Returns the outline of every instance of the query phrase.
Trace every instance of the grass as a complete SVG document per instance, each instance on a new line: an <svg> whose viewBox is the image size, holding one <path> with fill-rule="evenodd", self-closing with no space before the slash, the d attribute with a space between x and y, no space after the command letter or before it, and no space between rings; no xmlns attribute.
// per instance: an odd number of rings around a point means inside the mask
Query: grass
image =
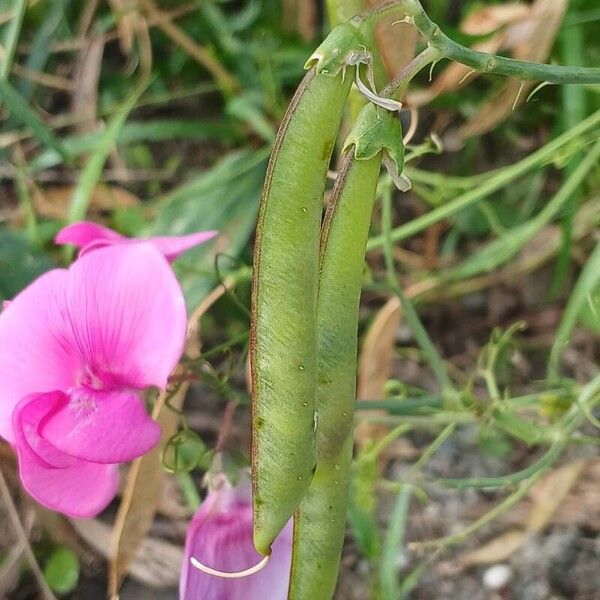
<svg viewBox="0 0 600 600"><path fill-rule="evenodd" d="M600 258L595 217L600 193L600 95L596 86L544 87L491 131L463 141L461 150L451 151L455 128L485 104L502 83L499 78L484 78L446 92L419 111L417 137L407 150L407 172L414 184L412 193L400 197L383 174L370 239L361 314L361 342L384 300L399 296L405 324L400 342L370 358L387 381L376 397L360 399L357 422L377 424L387 432L371 440L358 439L347 552L369 566L365 598L403 598L422 588L442 549L478 543L474 535L519 501L561 461L570 461L597 445L598 379L581 365L596 362L600 349L589 322L578 317L600 288ZM1 176L0 295L8 300L43 271L71 259L52 244L53 234L65 223L88 218L100 220L128 235L181 234L201 229L219 229L224 243L191 252L175 265L190 309L202 303L228 276L237 283L217 301L202 321L202 352L185 363L202 390L216 398L208 415L216 424L202 429L196 391L190 393L187 418L207 449L214 443L225 404L236 401L243 429L248 427L245 375L252 234L271 140L308 57L322 35L315 22L294 11L295 1L201 2L141 2L138 16L111 10L109 3L16 0L0 12L0 128ZM497 490L498 504L456 534L446 523L442 538L420 539L410 521L440 488ZM600 28L595 0L571 1L547 61L582 66L600 63ZM444 452L465 443L483 464L497 450L501 468L488 476L439 472ZM488 2L436 2L431 15L452 37L462 16ZM101 183L131 193L134 204L94 205L94 192ZM399 474L390 467L389 451L401 437L418 455ZM191 506L205 466L173 478ZM43 542L32 546L38 561L49 554L47 548L63 543L56 526L47 526ZM89 114L76 114L70 107L81 104L84 84L94 90ZM102 56L95 68L85 61L92 40L102 37ZM379 499L392 497L393 508L385 513L385 527L378 523ZM227 449L232 461L248 461L247 449L237 452L232 441ZM50 192L59 189L64 199L48 212ZM426 139L432 131L442 139L442 153ZM75 87L64 86L87 64ZM457 32L461 44L478 41ZM523 321L530 325L526 332L512 324ZM425 555L410 555L415 543ZM0 457L2 470L15 467ZM415 86L430 85L425 74Z"/></svg>

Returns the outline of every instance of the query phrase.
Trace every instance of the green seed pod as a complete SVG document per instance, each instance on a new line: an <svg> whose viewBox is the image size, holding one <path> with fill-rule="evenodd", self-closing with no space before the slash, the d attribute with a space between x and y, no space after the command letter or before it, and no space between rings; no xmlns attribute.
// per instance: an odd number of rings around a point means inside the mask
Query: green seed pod
<svg viewBox="0 0 600 600"><path fill-rule="evenodd" d="M348 491L353 443L352 428L357 360L358 311L364 267L364 256L380 167L385 154L402 161L402 133L399 120L392 113L367 105L363 110L345 145L345 155L326 215L321 240L321 261L318 302L317 409L317 468L309 489L295 516L294 545L289 600L319 599L326 600L332 597L336 583L345 530ZM401 172L403 162L398 162L397 167Z"/></svg>
<svg viewBox="0 0 600 600"><path fill-rule="evenodd" d="M319 74L334 76L341 72L344 76L347 66L354 66L360 63L371 63L372 55L365 45L364 38L360 30L350 23L342 23L334 28L327 37L306 62L305 69L314 66Z"/></svg>
<svg viewBox="0 0 600 600"><path fill-rule="evenodd" d="M385 165L397 188L402 191L410 190L410 180L403 174L404 154L404 147L400 123L394 115L372 104L367 104L359 114L352 130L345 142L343 150L347 150L351 146L355 146L355 157L359 160L365 160L373 157L383 149L383 156L382 160Z"/></svg>
<svg viewBox="0 0 600 600"><path fill-rule="evenodd" d="M278 133L269 164L262 196L255 244L250 348L253 407L252 466L254 513L254 542L258 552L268 554L272 542L296 509L309 486L315 467L314 426L316 402L316 321L320 231L326 175L353 77L319 75L314 67L308 72L291 102Z"/></svg>

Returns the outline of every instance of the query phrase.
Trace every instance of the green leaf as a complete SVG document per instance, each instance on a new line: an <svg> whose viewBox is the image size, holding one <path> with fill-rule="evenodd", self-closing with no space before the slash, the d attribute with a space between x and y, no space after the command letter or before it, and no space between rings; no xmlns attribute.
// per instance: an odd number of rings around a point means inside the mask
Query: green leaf
<svg viewBox="0 0 600 600"><path fill-rule="evenodd" d="M30 128L37 139L54 150L66 162L70 162L71 158L70 154L59 139L57 139L51 131L28 104L25 99L8 81L0 79L0 99L6 106L13 117L19 120Z"/></svg>
<svg viewBox="0 0 600 600"><path fill-rule="evenodd" d="M146 121L135 121L124 124L118 133L115 143L118 147L144 141L158 142L163 140L190 139L194 140L217 139L224 142L236 141L237 137L235 130L228 121L219 121L211 122L194 119L167 120L158 119ZM98 133L92 133L78 136L69 136L64 138L63 143L64 148L74 157L93 150L98 144ZM48 149L37 156L29 163L28 168L29 172L35 172L57 166L62 162L61 155L54 150Z"/></svg>
<svg viewBox="0 0 600 600"><path fill-rule="evenodd" d="M569 340L572 331L582 310L589 301L590 296L596 294L600 283L600 241L586 263L579 277L571 294L558 329L551 352L548 367L548 378L552 381L557 381L560 358Z"/></svg>
<svg viewBox="0 0 600 600"><path fill-rule="evenodd" d="M219 230L219 235L214 242L210 242L187 252L175 263L174 267L183 288L188 306L196 306L217 283L217 274L215 268L215 258L217 251L227 254L234 260L219 260L220 273L225 272L232 267L244 248L254 228L258 207L258 202L266 168L267 149L241 151L227 155L212 168L180 186L162 199L163 204L150 234L160 235L179 235L204 230Z"/></svg>
<svg viewBox="0 0 600 600"><path fill-rule="evenodd" d="M348 515L352 531L356 542L363 556L374 562L380 557L382 544L377 525L376 514L376 485L378 477L376 458L369 455L368 449L364 449L355 462L355 470L350 489Z"/></svg>
<svg viewBox="0 0 600 600"><path fill-rule="evenodd" d="M6 27L5 35L2 40L3 49L4 49L2 61L0 61L0 79L7 80L10 74L17 45L27 5L27 0L15 0L12 7L14 14Z"/></svg>
<svg viewBox="0 0 600 600"><path fill-rule="evenodd" d="M141 94L145 88L145 84L140 84L125 101L118 112L112 117L104 131L98 138L94 150L88 159L80 175L79 180L72 197L69 212L69 223L84 220L92 193L102 176L103 168L109 153L114 146L117 138L129 114L136 104Z"/></svg>
<svg viewBox="0 0 600 600"><path fill-rule="evenodd" d="M23 233L0 228L0 301L11 299L37 277L54 266L48 257L32 247Z"/></svg>
<svg viewBox="0 0 600 600"><path fill-rule="evenodd" d="M398 575L398 556L403 550L411 493L411 487L405 484L398 495L395 506L389 523L382 550L380 569L380 579L383 596L391 599L400 597L400 585Z"/></svg>
<svg viewBox="0 0 600 600"><path fill-rule="evenodd" d="M600 334L600 287L598 287L588 294L587 300L584 304L579 315L580 321L589 329Z"/></svg>
<svg viewBox="0 0 600 600"><path fill-rule="evenodd" d="M53 552L45 565L43 573L46 581L52 590L58 594L67 594L73 591L77 585L80 573L80 564L76 555L69 549L65 547L57 547Z"/></svg>

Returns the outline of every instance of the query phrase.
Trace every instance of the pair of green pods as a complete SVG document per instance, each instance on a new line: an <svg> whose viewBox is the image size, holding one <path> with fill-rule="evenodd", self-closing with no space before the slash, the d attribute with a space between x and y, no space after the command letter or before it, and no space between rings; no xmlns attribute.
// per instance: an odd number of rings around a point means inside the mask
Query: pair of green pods
<svg viewBox="0 0 600 600"><path fill-rule="evenodd" d="M294 513L294 548L289 598L295 600L327 600L335 588L344 534L352 448L352 428L356 367L358 310L367 237L382 158L387 154L401 172L403 156L402 136L399 120L383 109L367 104L346 142L341 167L324 220L323 203L327 173L357 62L366 56L359 30L350 24L339 26L314 55L315 62L299 87L282 122L270 160L260 208L254 260L251 342L251 363L253 407L252 460L255 546L260 553L268 555L272 542Z"/></svg>

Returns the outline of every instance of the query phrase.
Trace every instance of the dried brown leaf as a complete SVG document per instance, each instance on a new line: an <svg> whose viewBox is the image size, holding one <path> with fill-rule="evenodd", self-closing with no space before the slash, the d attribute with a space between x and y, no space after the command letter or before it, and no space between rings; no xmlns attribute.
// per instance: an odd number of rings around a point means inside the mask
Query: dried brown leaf
<svg viewBox="0 0 600 600"><path fill-rule="evenodd" d="M526 532L522 530L509 530L496 537L489 542L471 552L469 552L458 558L457 565L463 568L477 565L494 564L505 560L521 547L527 536Z"/></svg>
<svg viewBox="0 0 600 600"><path fill-rule="evenodd" d="M534 502L527 521L527 528L529 532L539 532L548 524L556 511L560 507L579 479L586 465L586 460L580 460L565 465L552 471L547 475L531 490L530 494Z"/></svg>
<svg viewBox="0 0 600 600"><path fill-rule="evenodd" d="M532 6L530 33L526 41L522 41L513 48L513 55L515 59L539 62L544 62L548 56L560 27L569 0L537 0ZM509 116L514 109L525 101L529 92L536 82L520 81L512 78L507 80L498 93L489 101L479 108L476 114L467 121L457 132L459 138L466 138L482 134L490 130Z"/></svg>
<svg viewBox="0 0 600 600"><path fill-rule="evenodd" d="M471 11L460 25L461 31L469 35L477 36L481 36L490 34L505 26L512 25L529 17L530 15L530 5L519 2L503 5L483 6Z"/></svg>
<svg viewBox="0 0 600 600"><path fill-rule="evenodd" d="M318 15L316 0L283 0L283 22L284 28L288 31L297 31L304 40L309 41L314 39L317 33Z"/></svg>
<svg viewBox="0 0 600 600"><path fill-rule="evenodd" d="M43 189L37 188L33 189L33 201L36 212L41 216L61 220L67 217L68 212L73 193L73 186L56 186ZM138 205L140 201L134 194L121 187L110 185L100 184L94 190L91 196L89 214L98 216L101 212L122 208L132 207Z"/></svg>
<svg viewBox="0 0 600 600"><path fill-rule="evenodd" d="M417 30L411 25L404 23L398 23L398 14L383 18L377 25L375 31L376 39L383 62L387 73L390 79L396 76L410 61L414 56L418 34ZM367 7L371 8L384 3L388 0L367 0Z"/></svg>
<svg viewBox="0 0 600 600"><path fill-rule="evenodd" d="M368 400L375 400L383 398L385 385L391 374L396 334L401 323L402 315L400 303L397 297L393 297L379 310L366 336L359 358L357 394L359 399ZM365 419L361 419L357 425L355 433L356 442L360 448L368 443L382 438L387 433L388 429L385 425L372 423ZM381 414L382 411L364 411L360 414L365 417Z"/></svg>

